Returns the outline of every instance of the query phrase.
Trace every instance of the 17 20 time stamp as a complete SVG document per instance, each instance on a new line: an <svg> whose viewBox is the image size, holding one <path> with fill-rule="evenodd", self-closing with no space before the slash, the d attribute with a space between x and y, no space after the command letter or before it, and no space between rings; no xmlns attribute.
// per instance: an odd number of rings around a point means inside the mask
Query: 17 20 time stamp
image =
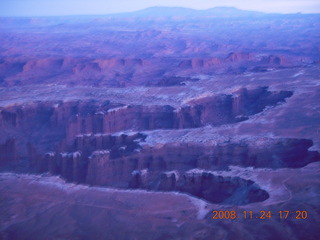
<svg viewBox="0 0 320 240"><path fill-rule="evenodd" d="M216 211L212 211L212 219L262 219L262 220L274 218L283 219L307 219L308 217L308 212L304 210L292 211L285 210L281 211L274 212L270 211L263 211L263 210L258 212L248 211L231 211L227 210L223 211L218 211L214 210Z"/></svg>

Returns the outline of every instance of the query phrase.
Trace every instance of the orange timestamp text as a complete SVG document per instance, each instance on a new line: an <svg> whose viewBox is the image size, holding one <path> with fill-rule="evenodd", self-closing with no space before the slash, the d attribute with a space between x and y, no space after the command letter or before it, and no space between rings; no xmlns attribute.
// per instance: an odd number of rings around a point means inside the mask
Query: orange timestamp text
<svg viewBox="0 0 320 240"><path fill-rule="evenodd" d="M304 210L292 211L285 210L281 211L274 212L270 211L265 211L263 210L259 212L247 211L239 211L241 212L230 210L232 211L226 210L225 211L221 210L219 211L216 210L212 211L212 219L263 219L261 220L267 219L276 218L274 217L281 219L307 219L308 217L308 212Z"/></svg>

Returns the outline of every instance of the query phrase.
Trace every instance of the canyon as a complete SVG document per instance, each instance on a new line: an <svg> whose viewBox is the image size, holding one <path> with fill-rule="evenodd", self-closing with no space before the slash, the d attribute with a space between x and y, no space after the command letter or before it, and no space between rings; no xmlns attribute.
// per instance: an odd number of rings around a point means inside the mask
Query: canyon
<svg viewBox="0 0 320 240"><path fill-rule="evenodd" d="M0 239L238 239L297 239L316 240L319 233L317 222L319 218L320 107L320 81L319 14L269 14L226 8L198 10L155 7L137 12L102 16L15 18L1 18L0 25L0 208ZM273 218L233 219L212 219L212 211L262 212L271 210ZM279 219L279 211L308 211L307 219Z"/></svg>

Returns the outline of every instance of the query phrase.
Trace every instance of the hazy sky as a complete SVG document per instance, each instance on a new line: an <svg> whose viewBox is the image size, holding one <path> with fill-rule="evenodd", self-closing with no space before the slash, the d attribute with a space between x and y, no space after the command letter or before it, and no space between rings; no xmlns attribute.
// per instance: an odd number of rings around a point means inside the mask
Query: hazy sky
<svg viewBox="0 0 320 240"><path fill-rule="evenodd" d="M262 11L267 12L290 13L302 12L305 13L320 13L320 0L0 0L0 16L28 16L51 15L64 15L87 14L102 14L133 11L153 6L176 6L187 7L197 9L205 9L217 6L233 6L241 9Z"/></svg>

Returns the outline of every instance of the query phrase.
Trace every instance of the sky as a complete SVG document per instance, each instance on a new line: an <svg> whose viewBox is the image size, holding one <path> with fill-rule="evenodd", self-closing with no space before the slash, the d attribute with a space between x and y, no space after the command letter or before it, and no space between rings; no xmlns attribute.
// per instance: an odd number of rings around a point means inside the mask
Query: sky
<svg viewBox="0 0 320 240"><path fill-rule="evenodd" d="M0 0L0 16L44 16L67 15L75 15L104 14L124 12L129 12L155 6L166 6L185 7L197 9L206 9L219 6L228 6L235 7L246 10L255 10L265 12L288 13L295 13L299 12L306 13L320 13L320 0Z"/></svg>

